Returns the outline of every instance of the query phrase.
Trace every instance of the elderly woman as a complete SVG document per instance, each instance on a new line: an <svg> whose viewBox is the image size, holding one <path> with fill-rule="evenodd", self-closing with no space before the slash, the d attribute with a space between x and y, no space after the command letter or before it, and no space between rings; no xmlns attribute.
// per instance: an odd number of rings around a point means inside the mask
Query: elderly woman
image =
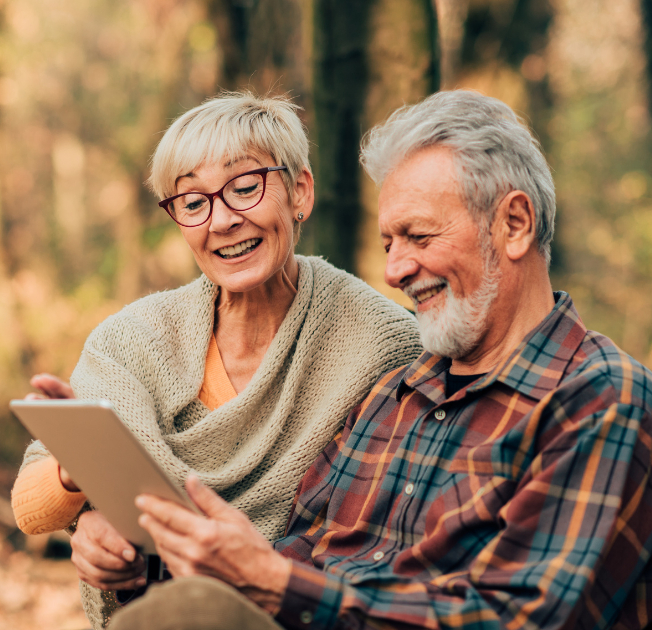
<svg viewBox="0 0 652 630"><path fill-rule="evenodd" d="M270 541L282 535L298 480L381 374L416 357L420 350L418 330L412 316L359 280L319 258L294 255L301 224L311 215L314 193L306 133L291 102L281 98L260 98L244 93L223 95L187 112L171 125L154 153L150 183L168 214L177 224L203 274L185 287L144 297L103 322L89 337L70 381L77 398L108 398L151 455L181 487L190 472L243 511ZM39 441L28 447L12 498L18 521L25 531L42 532L64 527L72 530L73 561L79 572L85 609L95 629L105 626L115 605L111 591L141 586L142 560L97 511L79 511L85 499ZM51 395L66 395L65 386L43 378L33 381Z"/></svg>

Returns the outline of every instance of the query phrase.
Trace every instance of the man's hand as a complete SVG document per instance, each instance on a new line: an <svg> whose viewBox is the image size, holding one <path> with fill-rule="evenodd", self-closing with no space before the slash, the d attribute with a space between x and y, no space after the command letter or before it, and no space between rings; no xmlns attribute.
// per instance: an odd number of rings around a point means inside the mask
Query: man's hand
<svg viewBox="0 0 652 630"><path fill-rule="evenodd" d="M142 495L136 499L136 505L144 512L139 519L139 524L151 534L159 554L174 577L197 575L212 576L235 587L266 611L273 614L278 610L289 579L290 571L290 562L278 554L247 518L237 510L233 508L194 476L189 476L185 487L191 499L206 516L200 516L177 504L148 495Z"/></svg>
<svg viewBox="0 0 652 630"><path fill-rule="evenodd" d="M80 516L76 530L71 539L72 553L71 559L77 570L79 578L90 585L104 590L135 589L144 585L146 580L141 575L145 568L144 559L136 551L132 545L127 542L98 511L88 511Z"/></svg>

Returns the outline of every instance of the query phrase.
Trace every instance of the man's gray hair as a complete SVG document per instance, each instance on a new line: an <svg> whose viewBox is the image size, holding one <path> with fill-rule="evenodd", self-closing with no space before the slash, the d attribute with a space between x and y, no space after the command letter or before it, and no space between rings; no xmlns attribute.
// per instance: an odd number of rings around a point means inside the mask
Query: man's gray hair
<svg viewBox="0 0 652 630"><path fill-rule="evenodd" d="M466 90L437 92L416 105L403 107L392 114L386 122L370 130L363 139L360 159L364 168L377 185L381 185L387 176L404 160L423 148L438 146L451 148L455 157L460 187L469 211L484 234L488 233L500 200L512 190L521 190L529 196L534 206L538 247L546 262L550 264L550 245L553 236L556 205L553 179L539 143L511 109L499 100Z"/></svg>

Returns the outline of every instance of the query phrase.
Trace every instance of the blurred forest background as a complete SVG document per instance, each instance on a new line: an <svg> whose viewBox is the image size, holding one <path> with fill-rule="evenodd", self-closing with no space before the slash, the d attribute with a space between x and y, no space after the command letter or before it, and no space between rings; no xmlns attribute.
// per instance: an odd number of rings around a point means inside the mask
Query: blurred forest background
<svg viewBox="0 0 652 630"><path fill-rule="evenodd" d="M199 272L177 229L144 186L149 158L164 129L180 113L225 89L251 88L260 93L290 93L301 106L310 133L318 196L316 208L299 245L302 252L323 255L399 301L403 298L383 285L384 255L376 232L376 190L356 164L360 136L401 104L414 102L438 89L473 88L506 101L535 129L553 169L558 191L558 221L553 253L553 287L570 291L587 326L602 331L642 362L652 365L652 238L651 117L652 0L201 0L0 0L0 435L0 492L6 496L28 437L8 414L7 401L29 391L28 378L44 370L69 378L87 334L103 319L140 295L185 283ZM0 611L7 591L4 569L0 564Z"/></svg>

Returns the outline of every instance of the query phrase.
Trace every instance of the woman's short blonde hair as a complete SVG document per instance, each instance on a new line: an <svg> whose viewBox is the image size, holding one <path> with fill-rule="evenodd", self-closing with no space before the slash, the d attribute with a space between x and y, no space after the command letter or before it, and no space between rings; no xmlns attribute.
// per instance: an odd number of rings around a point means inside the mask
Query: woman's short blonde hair
<svg viewBox="0 0 652 630"><path fill-rule="evenodd" d="M277 165L286 165L288 170L280 172L290 199L298 176L304 168L310 170L307 132L296 112L301 108L283 96L259 97L248 91L236 92L225 92L188 111L175 120L165 133L158 145L151 160L151 174L148 183L153 191L162 199L176 194L176 179L191 172L206 163L216 163L222 160L235 160L244 157L252 152L270 156Z"/></svg>

